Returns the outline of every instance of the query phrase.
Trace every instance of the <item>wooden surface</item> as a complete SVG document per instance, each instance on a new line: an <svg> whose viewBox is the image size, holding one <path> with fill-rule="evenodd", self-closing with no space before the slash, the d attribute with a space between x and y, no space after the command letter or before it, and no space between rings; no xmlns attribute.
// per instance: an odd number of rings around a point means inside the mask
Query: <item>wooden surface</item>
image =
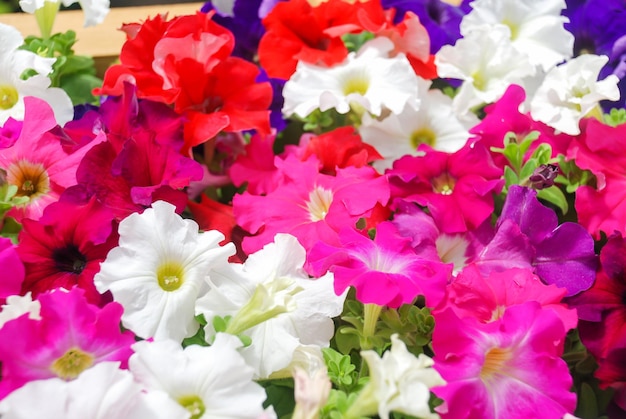
<svg viewBox="0 0 626 419"><path fill-rule="evenodd" d="M125 40L125 34L118 30L124 23L138 22L161 13L167 13L170 17L194 13L202 7L203 2L192 3L134 7L112 8L102 24L86 28L83 25L84 13L80 10L62 11L58 13L53 29L53 33L62 32L72 29L76 32L78 41L75 45L75 52L80 55L86 55L94 57L100 77L107 66L116 60L120 52L121 47ZM14 14L0 14L0 22L14 26L21 32L24 37L31 35L40 35L34 16L26 13L18 13Z"/></svg>

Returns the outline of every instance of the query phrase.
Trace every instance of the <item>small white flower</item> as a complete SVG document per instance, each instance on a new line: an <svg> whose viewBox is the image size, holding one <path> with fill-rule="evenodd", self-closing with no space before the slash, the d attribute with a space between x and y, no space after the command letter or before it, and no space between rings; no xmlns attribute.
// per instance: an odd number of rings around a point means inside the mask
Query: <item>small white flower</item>
<svg viewBox="0 0 626 419"><path fill-rule="evenodd" d="M420 104L418 109L409 104L398 114L393 113L381 120L373 118L366 114L359 129L363 142L370 144L380 153L383 159L374 162L373 166L381 172L391 167L395 160L405 155L417 155L417 148L420 144L424 143L438 150L452 153L458 151L466 142L469 137L468 127L457 118L452 109L452 99L447 96L437 89L429 90L429 82L419 78Z"/></svg>
<svg viewBox="0 0 626 419"><path fill-rule="evenodd" d="M196 303L196 314L203 314L208 323L205 329L206 336L209 341L216 333L213 327L213 318L218 317L233 316L225 332L245 335L251 338L252 344L240 350L247 363L255 368L255 378L267 378L274 372L284 369L291 363L295 350L302 345L328 346L334 332L333 318L341 313L345 296L338 296L334 294L332 273L318 279L309 279L303 269L306 253L296 238L287 234L277 234L274 242L267 245L261 250L249 256L244 265L230 263L229 267L212 270L209 277L210 291Z"/></svg>
<svg viewBox="0 0 626 419"><path fill-rule="evenodd" d="M38 300L33 301L29 291L26 295L22 296L15 295L7 297L6 302L0 311L0 329L7 322L17 318L24 314L28 313L30 319L39 320L40 318L40 310L41 306Z"/></svg>
<svg viewBox="0 0 626 419"><path fill-rule="evenodd" d="M343 63L330 68L299 62L296 71L285 85L283 92L285 100L282 113L287 116L294 114L304 118L318 108L322 111L334 108L341 114L349 113L351 106L361 107L378 117L386 107L395 113L400 113L407 101L417 105L417 77L406 57L401 53L389 59L389 54L395 46L388 38L379 37L363 45L357 54L351 52Z"/></svg>
<svg viewBox="0 0 626 419"><path fill-rule="evenodd" d="M63 89L50 87L51 82L47 75L52 72L52 66L55 62L55 58L43 58L32 52L17 49L24 41L20 33L14 27L0 23L0 39L2 39L2 46L0 46L0 125L4 124L9 117L19 120L23 119L25 110L24 97L33 96L45 100L53 109L57 123L62 126L67 122L73 119L73 105L68 95ZM20 78L21 74L28 69L36 70L37 74L25 80Z"/></svg>
<svg viewBox="0 0 626 419"><path fill-rule="evenodd" d="M499 24L492 28L481 26L472 31L464 38L459 39L454 46L447 45L442 47L436 56L435 61L439 77L461 79L463 83L453 101L453 108L457 115L463 115L469 112L475 107L480 105L494 102L502 96L510 84L517 84L524 87L524 79L535 74L535 68L530 62L528 56L520 52L512 46L508 30Z"/></svg>
<svg viewBox="0 0 626 419"><path fill-rule="evenodd" d="M619 80L615 75L611 75L601 81L597 81L601 68L608 62L608 57L591 54L584 54L554 68L547 73L543 82L539 87L531 101L530 108L532 118L570 135L580 134L579 121L599 104L600 100L608 100L615 101L619 99L620 93L617 84Z"/></svg>
<svg viewBox="0 0 626 419"><path fill-rule="evenodd" d="M430 387L446 384L438 372L431 367L435 364L432 359L421 353L417 358L407 350L405 345L396 335L392 335L392 349L385 352L381 359L375 352L370 350L360 352L370 368L370 381L355 403L357 408L361 400L366 403L369 401L378 403L378 413L381 418L388 419L390 411L399 412L427 419L440 417L436 414L431 413L429 405L430 393Z"/></svg>
<svg viewBox="0 0 626 419"><path fill-rule="evenodd" d="M127 370L120 370L118 362L101 362L81 373L75 380L67 381L57 378L31 381L11 393L0 402L0 415L5 419L53 418L76 419L88 418L93 419L142 419L147 418L162 419L188 419L188 412L171 400L162 392L144 392L138 383L134 381L132 374Z"/></svg>
<svg viewBox="0 0 626 419"><path fill-rule="evenodd" d="M79 3L85 15L84 26L93 26L103 22L110 10L110 0L25 0L20 0L19 3L21 9L27 13L35 13L36 10L43 8L46 2L61 3L66 7L76 3Z"/></svg>
<svg viewBox="0 0 626 419"><path fill-rule="evenodd" d="M124 307L122 323L140 337L158 339L169 338L179 341L195 334L199 326L194 317L194 305L197 298L207 291L206 277L212 266L226 264L228 257L235 252L232 242L221 248L218 243L225 238L218 230L199 233L198 225L193 220L185 220L175 213L175 206L159 200L141 214L132 214L121 222L119 228L119 246L110 251L94 281L99 292L111 291L114 299Z"/></svg>
<svg viewBox="0 0 626 419"><path fill-rule="evenodd" d="M267 395L263 388L252 380L253 370L236 350L242 345L240 340L233 336L219 333L210 347L191 345L184 349L176 342L169 340L154 342L142 341L133 345L134 352L129 361L129 368L138 382L145 386L148 390L165 392L175 401L190 413L192 418L218 418L222 419L235 418L241 419L258 417L264 414L263 403Z"/></svg>
<svg viewBox="0 0 626 419"><path fill-rule="evenodd" d="M566 7L565 0L476 0L471 3L473 10L462 19L461 26L461 34L465 36L478 27L484 25L491 27L502 25L508 30L513 47L527 55L534 65L540 65L545 71L573 55L574 36L562 26L568 19L561 15L561 10Z"/></svg>

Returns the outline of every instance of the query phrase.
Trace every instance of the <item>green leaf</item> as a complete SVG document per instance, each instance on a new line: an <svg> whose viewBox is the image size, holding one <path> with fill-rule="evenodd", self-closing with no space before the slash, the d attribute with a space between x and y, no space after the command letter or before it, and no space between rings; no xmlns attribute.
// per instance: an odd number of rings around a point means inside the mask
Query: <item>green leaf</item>
<svg viewBox="0 0 626 419"><path fill-rule="evenodd" d="M102 86L102 80L95 76L88 74L76 74L71 77L64 76L60 86L69 96L74 106L85 103L98 104L98 99L91 93L93 89Z"/></svg>
<svg viewBox="0 0 626 419"><path fill-rule="evenodd" d="M543 189L537 191L537 197L546 201L558 207L564 215L568 212L569 207L566 196L558 186L554 185L550 187Z"/></svg>
<svg viewBox="0 0 626 419"><path fill-rule="evenodd" d="M295 407L294 390L294 386L293 379L289 378L290 379L270 380L259 383L265 388L267 397L263 405L266 408L271 405L279 418L289 418Z"/></svg>
<svg viewBox="0 0 626 419"><path fill-rule="evenodd" d="M604 123L608 125L614 127L626 123L626 109L620 109L612 108L609 114L603 114Z"/></svg>

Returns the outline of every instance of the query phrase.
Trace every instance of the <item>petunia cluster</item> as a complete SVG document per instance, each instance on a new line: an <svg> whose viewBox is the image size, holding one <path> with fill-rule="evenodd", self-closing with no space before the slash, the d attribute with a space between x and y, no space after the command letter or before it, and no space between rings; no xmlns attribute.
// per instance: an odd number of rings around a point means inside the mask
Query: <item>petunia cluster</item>
<svg viewBox="0 0 626 419"><path fill-rule="evenodd" d="M126 38L118 58L98 79L91 69L67 75L67 64L79 59L69 50L46 49L73 35L50 33L59 2L19 2L39 19L43 38L23 38L12 26L0 25L5 43L0 48L0 417L231 418L357 419L366 418L618 418L626 415L626 287L625 126L624 100L626 43L620 24L626 14L624 2L585 0L359 0L212 0L192 15L171 16L165 13L122 25ZM109 7L103 2L84 2L86 24L99 23Z"/></svg>

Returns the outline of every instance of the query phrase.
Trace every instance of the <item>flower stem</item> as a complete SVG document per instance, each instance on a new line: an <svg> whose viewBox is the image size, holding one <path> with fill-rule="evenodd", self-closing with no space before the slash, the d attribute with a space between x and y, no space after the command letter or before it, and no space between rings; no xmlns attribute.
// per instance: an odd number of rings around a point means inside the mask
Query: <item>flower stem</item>
<svg viewBox="0 0 626 419"><path fill-rule="evenodd" d="M377 322L379 317L382 310L382 306L375 304L364 304L364 319L363 332L361 342L361 349L364 350L372 349L373 347L371 338L375 336Z"/></svg>

